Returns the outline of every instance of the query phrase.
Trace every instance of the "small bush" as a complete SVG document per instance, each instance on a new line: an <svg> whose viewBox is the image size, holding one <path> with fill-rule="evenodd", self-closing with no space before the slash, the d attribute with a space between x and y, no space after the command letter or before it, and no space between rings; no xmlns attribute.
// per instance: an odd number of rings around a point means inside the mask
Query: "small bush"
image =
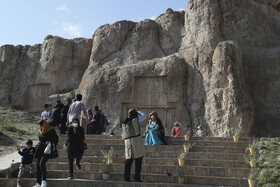
<svg viewBox="0 0 280 187"><path fill-rule="evenodd" d="M267 139L263 138L259 141L258 147L259 153L260 151L259 163L259 167L261 170L258 177L259 185L263 186L268 187L280 186L280 138L271 138Z"/></svg>
<svg viewBox="0 0 280 187"><path fill-rule="evenodd" d="M3 134L4 134L10 137L10 138L17 139L23 139L27 136L31 136L35 134L35 132L32 132L22 129L14 124L13 124L9 122L3 122L5 123L0 126L0 133Z"/></svg>

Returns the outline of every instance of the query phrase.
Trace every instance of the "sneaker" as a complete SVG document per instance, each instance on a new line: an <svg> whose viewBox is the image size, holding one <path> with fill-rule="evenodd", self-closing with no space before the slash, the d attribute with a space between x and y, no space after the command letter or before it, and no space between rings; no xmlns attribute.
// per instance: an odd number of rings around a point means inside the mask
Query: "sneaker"
<svg viewBox="0 0 280 187"><path fill-rule="evenodd" d="M19 180L17 183L17 187L21 187L21 184Z"/></svg>
<svg viewBox="0 0 280 187"><path fill-rule="evenodd" d="M68 176L67 180L71 180L74 179L73 174L69 173L69 178Z"/></svg>
<svg viewBox="0 0 280 187"><path fill-rule="evenodd" d="M42 187L47 187L47 181L43 180L41 186Z"/></svg>
<svg viewBox="0 0 280 187"><path fill-rule="evenodd" d="M73 176L70 176L66 179L69 180L73 180L74 179Z"/></svg>
<svg viewBox="0 0 280 187"><path fill-rule="evenodd" d="M32 187L41 187L41 185L37 183L36 184L36 185Z"/></svg>

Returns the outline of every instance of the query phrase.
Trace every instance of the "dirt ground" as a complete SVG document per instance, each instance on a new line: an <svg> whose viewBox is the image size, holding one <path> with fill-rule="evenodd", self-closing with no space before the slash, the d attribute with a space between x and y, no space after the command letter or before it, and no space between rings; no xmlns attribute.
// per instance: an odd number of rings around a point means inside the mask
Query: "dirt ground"
<svg viewBox="0 0 280 187"><path fill-rule="evenodd" d="M41 117L26 112L17 110L10 108L4 107L0 107L0 170L4 169L10 166L11 162L20 162L21 156L16 152L17 147L24 147L27 140L29 139L33 140L33 147L38 143L37 137L38 133L38 126L37 124Z"/></svg>

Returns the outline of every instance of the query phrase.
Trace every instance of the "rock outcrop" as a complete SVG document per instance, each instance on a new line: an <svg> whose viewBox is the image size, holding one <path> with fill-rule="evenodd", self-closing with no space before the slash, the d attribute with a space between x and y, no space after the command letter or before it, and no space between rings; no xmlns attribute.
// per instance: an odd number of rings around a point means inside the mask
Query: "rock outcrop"
<svg viewBox="0 0 280 187"><path fill-rule="evenodd" d="M153 110L157 110L169 135L172 124L176 121L182 122L184 131L189 128L194 133L197 126L202 125L208 131L209 135L220 136L231 136L237 128L243 127L246 135L254 134L268 136L275 136L280 132L278 127L280 102L280 93L278 84L280 71L278 67L280 56L280 0L238 0L234 1L222 0L190 0L186 11L177 12L170 9L154 20L145 20L137 23L129 21L120 21L110 25L104 25L98 28L91 39L80 39L68 40L48 35L42 45L28 46L11 46L7 45L0 48L1 87L0 98L1 104L7 104L17 106L33 107L34 103L42 103L49 96L52 101L61 94L70 95L69 91L81 92L84 96L84 101L88 107L97 105L102 109L113 124L119 123L126 117L128 108L133 107L148 113ZM29 104L31 98L36 102Z"/></svg>
<svg viewBox="0 0 280 187"><path fill-rule="evenodd" d="M3 79L2 89L0 95L1 105L7 104L30 111L40 111L44 103L48 101L48 96L55 93L61 93L68 92L75 89L79 84L83 74L88 65L88 60L91 53L92 43L92 39L84 39L80 38L72 40L67 40L59 37L47 36L43 44L40 44L32 46L15 46L8 45L0 47L1 61L0 66L4 76L0 76L0 79Z"/></svg>

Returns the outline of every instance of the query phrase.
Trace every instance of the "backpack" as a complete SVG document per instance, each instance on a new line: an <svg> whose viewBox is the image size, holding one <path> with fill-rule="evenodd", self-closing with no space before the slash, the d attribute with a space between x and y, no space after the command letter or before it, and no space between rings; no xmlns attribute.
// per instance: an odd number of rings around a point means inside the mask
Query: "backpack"
<svg viewBox="0 0 280 187"><path fill-rule="evenodd" d="M57 107L53 108L50 112L49 118L48 122L50 126L54 127L59 125L61 121L61 111L59 107Z"/></svg>
<svg viewBox="0 0 280 187"><path fill-rule="evenodd" d="M101 116L100 117L100 126L101 132L105 132L106 130L106 126L110 125L107 119L107 118L104 113L100 111Z"/></svg>

